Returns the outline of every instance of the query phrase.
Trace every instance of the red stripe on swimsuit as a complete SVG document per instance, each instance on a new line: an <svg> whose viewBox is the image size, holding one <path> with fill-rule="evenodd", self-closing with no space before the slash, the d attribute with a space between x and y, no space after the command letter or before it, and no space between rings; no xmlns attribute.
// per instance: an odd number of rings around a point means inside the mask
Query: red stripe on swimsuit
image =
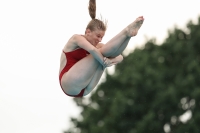
<svg viewBox="0 0 200 133"><path fill-rule="evenodd" d="M62 76L75 64L80 60L87 56L89 53L85 50L81 48L75 50L74 51L66 52L63 51L64 55L65 54L67 62L65 66L61 72L60 71L59 79L60 85L64 93L69 96L76 97L83 97L83 96L85 89L85 88L81 90L81 92L77 95L70 95L65 92L62 87L61 82Z"/></svg>

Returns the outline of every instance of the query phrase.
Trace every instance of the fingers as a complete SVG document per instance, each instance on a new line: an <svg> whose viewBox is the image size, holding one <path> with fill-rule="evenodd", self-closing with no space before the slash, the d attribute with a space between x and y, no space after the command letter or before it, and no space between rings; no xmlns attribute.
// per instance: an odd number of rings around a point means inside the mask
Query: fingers
<svg viewBox="0 0 200 133"><path fill-rule="evenodd" d="M104 57L104 63L105 67L109 67L112 66L112 60L108 58Z"/></svg>

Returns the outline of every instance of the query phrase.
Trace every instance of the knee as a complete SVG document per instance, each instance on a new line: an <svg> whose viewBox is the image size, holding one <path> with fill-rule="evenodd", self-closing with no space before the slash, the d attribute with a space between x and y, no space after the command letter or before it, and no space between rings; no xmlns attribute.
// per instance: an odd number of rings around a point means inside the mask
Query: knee
<svg viewBox="0 0 200 133"><path fill-rule="evenodd" d="M123 56L121 55L120 54L117 58L118 61L116 62L119 63L123 61Z"/></svg>
<svg viewBox="0 0 200 133"><path fill-rule="evenodd" d="M124 59L122 55L119 55L121 60L122 62L123 60Z"/></svg>

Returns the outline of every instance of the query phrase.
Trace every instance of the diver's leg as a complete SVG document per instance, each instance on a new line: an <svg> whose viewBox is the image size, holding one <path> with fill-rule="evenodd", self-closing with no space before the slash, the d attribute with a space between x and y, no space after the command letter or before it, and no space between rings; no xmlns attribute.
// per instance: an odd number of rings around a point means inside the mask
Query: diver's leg
<svg viewBox="0 0 200 133"><path fill-rule="evenodd" d="M103 56L108 57L114 57L122 53L126 47L131 37L136 36L138 31L140 28L144 20L145 19L141 16L142 17L138 17L134 22L129 25L118 34L105 44L100 50Z"/></svg>
<svg viewBox="0 0 200 133"><path fill-rule="evenodd" d="M127 38L123 43L117 50L118 51L116 51L109 57L115 57L121 54L122 54L123 50L124 51L128 44L131 38Z"/></svg>
<svg viewBox="0 0 200 133"><path fill-rule="evenodd" d="M104 71L104 68L103 70L101 65L99 65L96 70L91 79L89 83L85 88L84 96L88 94L95 88L99 81Z"/></svg>
<svg viewBox="0 0 200 133"><path fill-rule="evenodd" d="M90 93L95 87L98 83L103 73L105 68L91 55L88 55L75 64L69 71L64 74L61 80L61 84L64 91L66 93L70 95L75 95L79 94L82 89L85 89L84 96ZM111 62L113 60L115 63L116 64L122 61L124 59L122 58L110 58Z"/></svg>
<svg viewBox="0 0 200 133"><path fill-rule="evenodd" d="M62 76L61 83L64 92L70 95L75 95L79 94L81 90L85 88L85 93L84 95L88 94L91 91L99 81L100 78L104 71L104 69L102 65L91 55L89 55L79 61L67 72ZM91 88L92 86L93 88Z"/></svg>

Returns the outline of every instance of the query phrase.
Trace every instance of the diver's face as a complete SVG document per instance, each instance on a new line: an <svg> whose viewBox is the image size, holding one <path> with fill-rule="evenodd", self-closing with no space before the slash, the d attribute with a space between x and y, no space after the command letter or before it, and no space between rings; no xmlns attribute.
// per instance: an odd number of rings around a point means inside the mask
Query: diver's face
<svg viewBox="0 0 200 133"><path fill-rule="evenodd" d="M100 42L101 42L103 37L104 37L105 33L105 31L97 29L93 31L92 31L89 29L86 30L86 35L87 39L91 44L95 46Z"/></svg>

